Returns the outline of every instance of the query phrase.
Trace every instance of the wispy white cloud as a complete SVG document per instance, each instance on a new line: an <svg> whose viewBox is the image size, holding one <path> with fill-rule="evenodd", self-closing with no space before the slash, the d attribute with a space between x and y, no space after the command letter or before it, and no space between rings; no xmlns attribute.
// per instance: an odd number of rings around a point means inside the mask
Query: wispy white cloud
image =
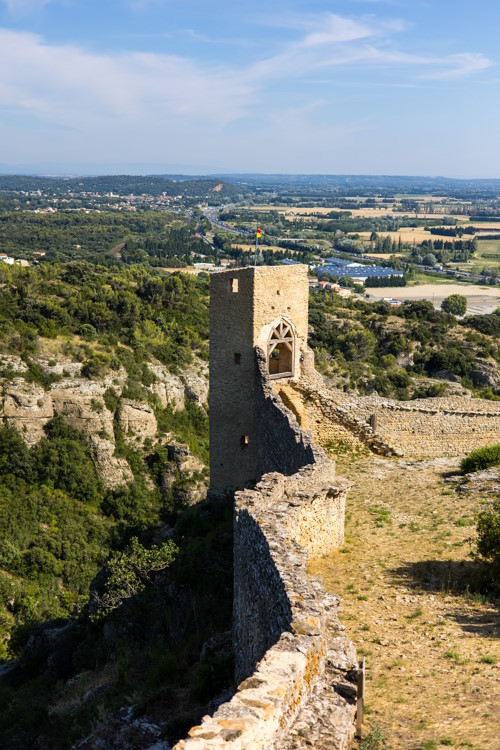
<svg viewBox="0 0 500 750"><path fill-rule="evenodd" d="M130 118L198 116L208 121L221 124L238 117L252 89L229 70L221 69L209 70L188 59L171 55L131 52L116 54L99 54L70 45L48 45L37 35L3 29L0 33L0 101L2 105L25 109L41 118L69 124L89 120Z"/></svg>
<svg viewBox="0 0 500 750"><path fill-rule="evenodd" d="M379 49L373 46L366 46L360 53L359 62L370 62L375 65L391 67L395 71L410 70L414 80L428 80L443 81L464 78L487 69L492 66L492 61L480 53L464 53L439 56L431 55L416 55L388 49Z"/></svg>
<svg viewBox="0 0 500 750"><path fill-rule="evenodd" d="M421 77L437 80L450 80L468 76L490 67L491 61L480 53L463 53L441 56L408 54L394 48L392 36L405 31L405 23L399 20L379 21L373 16L359 20L346 18L331 13L301 16L292 15L282 20L287 28L300 29L303 33L300 39L287 43L278 54L260 60L251 66L247 74L252 81L291 76L320 70L366 66L398 70L413 79Z"/></svg>
<svg viewBox="0 0 500 750"><path fill-rule="evenodd" d="M369 24L356 21L348 18L344 18L335 14L327 13L324 18L324 22L321 27L307 34L300 44L304 47L312 47L330 44L346 43L372 37L376 32Z"/></svg>
<svg viewBox="0 0 500 750"><path fill-rule="evenodd" d="M296 38L282 43L276 54L259 58L246 64L210 64L186 56L130 51L99 53L80 46L48 43L42 36L0 28L0 111L4 114L1 132L4 143L20 143L19 135L5 124L11 118L24 118L23 123L36 124L36 133L28 147L74 153L76 144L90 153L95 146L105 153L123 153L131 148L148 160L167 152L169 161L186 160L188 152L205 164L207 147L224 151L225 139L236 149L235 132L244 133L255 145L260 137L282 144L285 130L290 143L299 144L308 132L326 135L334 131L343 142L365 124L345 122L337 131L328 121L327 104L297 85L307 76L342 80L338 71L358 68L370 72L380 70L379 84L407 86L433 81L432 86L478 74L492 64L482 53L468 52L447 55L411 54L397 50L394 39L405 29L400 21L382 22L373 17L351 19L329 13L320 15L290 16L283 22ZM297 109L293 103L300 99L281 94L279 104L274 97L274 86L291 83L304 93L302 106ZM256 133L255 112L258 103L266 105L259 110L260 136ZM196 32L186 32L197 42Z"/></svg>
<svg viewBox="0 0 500 750"><path fill-rule="evenodd" d="M449 67L444 66L442 70L437 69L427 74L425 77L431 80L440 80L445 81L469 76L487 69L492 66L492 62L482 54L478 53L462 53L448 56L445 60ZM439 62L437 66L439 69Z"/></svg>
<svg viewBox="0 0 500 750"><path fill-rule="evenodd" d="M405 27L405 23L400 19L379 19L372 14L358 18L351 18L328 11L316 13L304 13L290 12L286 14L272 14L255 16L255 22L264 27L284 29L293 29L306 34L305 40L310 35L325 33L331 42L347 42L363 38L376 36L386 32L393 32L402 31Z"/></svg>
<svg viewBox="0 0 500 750"><path fill-rule="evenodd" d="M0 0L6 7L10 14L15 17L23 17L35 12L39 11L55 0Z"/></svg>
<svg viewBox="0 0 500 750"><path fill-rule="evenodd" d="M401 6L401 0L350 0L350 2L358 4L367 4L374 5L376 4L380 5Z"/></svg>

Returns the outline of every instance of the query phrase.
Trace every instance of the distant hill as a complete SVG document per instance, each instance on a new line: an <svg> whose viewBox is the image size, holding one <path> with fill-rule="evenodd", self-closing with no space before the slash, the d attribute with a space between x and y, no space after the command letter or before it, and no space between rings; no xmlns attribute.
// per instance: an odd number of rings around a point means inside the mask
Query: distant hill
<svg viewBox="0 0 500 750"><path fill-rule="evenodd" d="M225 174L224 178L225 182L233 183L249 189L254 189L270 192L276 191L281 192L285 190L291 194L318 191L324 194L330 192L345 196L364 195L392 196L396 194L425 195L439 195L464 199L496 197L500 195L500 179L461 179L442 177L429 177L386 175L336 175L278 174Z"/></svg>
<svg viewBox="0 0 500 750"><path fill-rule="evenodd" d="M233 199L242 194L242 188L224 181L217 178L197 178L178 176L155 175L143 176L118 175L87 177L55 177L12 175L0 176L0 190L9 191L53 191L57 193L107 193L111 192L120 196L132 194L146 194L156 196L164 193L170 196L180 196L204 200L215 195L219 198Z"/></svg>

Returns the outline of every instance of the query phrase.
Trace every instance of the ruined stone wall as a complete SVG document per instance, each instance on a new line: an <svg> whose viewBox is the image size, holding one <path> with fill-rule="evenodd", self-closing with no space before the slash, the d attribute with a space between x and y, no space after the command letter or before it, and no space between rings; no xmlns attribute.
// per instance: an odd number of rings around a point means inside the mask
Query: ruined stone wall
<svg viewBox="0 0 500 750"><path fill-rule="evenodd" d="M255 385L255 458L258 477L275 470L287 475L295 473L303 466L323 457L325 453L313 443L311 435L302 431L292 411L285 407L279 396L275 394L267 374L266 354L258 347L255 351L255 369L254 373Z"/></svg>
<svg viewBox="0 0 500 750"><path fill-rule="evenodd" d="M233 698L221 706L212 717L205 717L200 726L191 729L189 739L179 742L174 750L214 750L227 747L236 750L301 750L312 746L317 750L346 750L352 739L355 691L352 683L357 655L338 621L339 599L326 592L322 585L307 575L306 568L309 553L328 552L343 538L343 514L347 485L334 477L334 465L324 458L289 477L274 472L264 476L255 489L237 492L235 500L235 589L234 622L237 679L242 680Z"/></svg>
<svg viewBox="0 0 500 750"><path fill-rule="evenodd" d="M377 453L394 454L412 457L437 457L465 455L473 449L500 442L500 409L497 402L461 397L422 399L406 402L399 402L373 395L364 397L320 386L316 383L302 383L294 391L300 395L314 439L322 445L338 441L347 442L352 448L364 443Z"/></svg>
<svg viewBox="0 0 500 750"><path fill-rule="evenodd" d="M256 487L235 493L233 637L237 691L233 698L189 731L189 739L177 743L175 750L295 750L303 750L314 742L315 750L346 750L352 737L355 691L351 682L357 655L338 621L339 599L327 593L321 584L307 576L306 567L309 555L325 554L343 545L347 482L335 476L335 466L301 429L293 414L273 391L268 377L265 353L257 348L254 354L254 385L256 432L256 468L262 476Z"/></svg>
<svg viewBox="0 0 500 750"><path fill-rule="evenodd" d="M367 446L376 454L389 456L394 455L401 455L399 448L388 436L378 431L372 426L371 415L366 419L338 403L336 390L326 390L322 385L322 380L315 379L313 385L304 380L299 383L289 383L278 386L278 391L285 403L290 404L295 413L300 413L302 422L310 429L315 441L324 446L334 443L341 443L353 449L363 446Z"/></svg>

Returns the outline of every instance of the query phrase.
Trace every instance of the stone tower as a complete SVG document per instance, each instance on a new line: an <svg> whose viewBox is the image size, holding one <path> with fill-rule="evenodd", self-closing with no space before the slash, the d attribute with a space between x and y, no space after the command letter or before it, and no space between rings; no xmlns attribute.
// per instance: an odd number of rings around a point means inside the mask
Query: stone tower
<svg viewBox="0 0 500 750"><path fill-rule="evenodd" d="M307 265L292 266L251 267L212 274L210 298L210 487L215 491L241 488L259 479L256 448L257 420L264 417L259 413L257 391L260 385L256 365L255 347L259 347L264 352L267 371L271 379L298 379L305 368L312 365L313 355L307 347L308 311L308 292Z"/></svg>

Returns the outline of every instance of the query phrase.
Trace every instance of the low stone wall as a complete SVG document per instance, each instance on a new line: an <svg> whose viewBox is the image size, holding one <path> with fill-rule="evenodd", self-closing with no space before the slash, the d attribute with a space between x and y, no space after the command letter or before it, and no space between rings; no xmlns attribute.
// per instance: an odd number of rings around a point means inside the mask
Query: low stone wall
<svg viewBox="0 0 500 750"><path fill-rule="evenodd" d="M301 418L303 423L307 425L316 441L322 445L327 445L331 443L343 443L354 449L366 444L376 454L388 456L397 455L402 455L396 444L385 435L374 430L370 423L337 402L335 390L329 391L323 388L315 381L313 386L304 382L279 386L279 393L284 402L290 405L295 413L302 413Z"/></svg>
<svg viewBox="0 0 500 750"><path fill-rule="evenodd" d="M289 750L309 747L313 736L315 749L345 750L352 740L355 692L352 682L357 655L338 621L339 599L327 593L321 584L307 575L306 566L309 554L325 553L342 543L345 501L347 483L335 478L334 464L324 458L289 477L276 473L266 474L255 488L236 493L234 530L235 568L234 636L237 680L242 680L233 698L219 708L213 717L205 717L201 725L190 730L188 739L178 743L174 750L214 750L221 748L241 750Z"/></svg>
<svg viewBox="0 0 500 750"><path fill-rule="evenodd" d="M363 397L319 385L317 380L312 383L302 382L294 390L302 400L307 417L307 421L315 440L322 445L332 442L343 442L354 448L362 444L366 445L376 453L401 455L409 457L439 457L464 455L474 449L500 442L500 409L497 402L461 397L421 399L408 402L399 402L374 395Z"/></svg>

